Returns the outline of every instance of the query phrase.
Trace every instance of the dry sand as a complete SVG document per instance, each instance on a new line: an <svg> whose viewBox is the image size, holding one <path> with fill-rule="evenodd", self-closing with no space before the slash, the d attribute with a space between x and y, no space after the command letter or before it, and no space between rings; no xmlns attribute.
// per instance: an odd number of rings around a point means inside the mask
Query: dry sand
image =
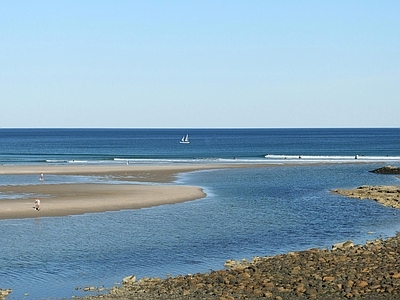
<svg viewBox="0 0 400 300"><path fill-rule="evenodd" d="M62 216L80 214L91 212L98 212L113 211L127 209L135 209L165 204L169 204L199 199L206 195L199 187L162 185L154 186L150 185L118 184L48 184L46 185L8 186L0 187L0 193L5 193L9 195L16 193L26 194L26 199L0 200L0 219L27 218L31 218L47 216ZM34 209L34 201L35 197L39 197L41 201L41 208L39 212Z"/></svg>
<svg viewBox="0 0 400 300"><path fill-rule="evenodd" d="M22 185L0 186L0 192L3 198L0 202L0 219L25 218L31 218L47 216L62 216L95 212L113 211L127 209L135 209L165 204L169 204L204 198L205 194L199 187L164 184L107 184L103 183L83 184L47 184L46 175L50 174L67 175L79 175L98 176L113 180L158 183L164 183L173 181L178 173L199 170L228 167L219 165L149 166L135 166L131 165L123 166L97 166L0 166L0 174L37 174L44 173L45 183L33 185ZM41 199L41 211L36 211L33 207L36 196ZM16 194L24 196L15 200Z"/></svg>

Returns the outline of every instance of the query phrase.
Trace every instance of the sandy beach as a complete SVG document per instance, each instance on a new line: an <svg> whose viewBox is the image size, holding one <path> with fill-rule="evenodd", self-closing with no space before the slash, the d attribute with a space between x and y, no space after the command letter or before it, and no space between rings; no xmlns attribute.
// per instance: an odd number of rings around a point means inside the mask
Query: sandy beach
<svg viewBox="0 0 400 300"><path fill-rule="evenodd" d="M37 174L39 180L39 174L43 173L45 181L47 175L82 175L99 177L107 180L131 182L133 184L111 184L107 183L83 184L49 184L41 183L33 185L20 185L0 186L0 192L3 198L0 202L0 219L25 218L32 218L50 216L62 216L98 212L113 211L127 209L134 209L181 202L203 198L205 194L199 187L165 184L173 181L179 173L207 169L228 167L226 166L199 165L181 166L135 166L131 165L113 166L0 166L0 174L16 175L21 174ZM41 201L41 208L39 212L34 209L34 201L37 196ZM15 199L14 194L23 195L22 198ZM159 184L143 184L150 183L161 183Z"/></svg>

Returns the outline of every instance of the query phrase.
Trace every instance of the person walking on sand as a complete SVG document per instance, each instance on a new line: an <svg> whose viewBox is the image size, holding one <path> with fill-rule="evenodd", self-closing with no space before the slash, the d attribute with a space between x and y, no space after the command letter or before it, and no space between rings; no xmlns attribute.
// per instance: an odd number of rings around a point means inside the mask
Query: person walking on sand
<svg viewBox="0 0 400 300"><path fill-rule="evenodd" d="M40 209L40 199L36 198L35 201L35 205L34 209L37 211L41 210Z"/></svg>

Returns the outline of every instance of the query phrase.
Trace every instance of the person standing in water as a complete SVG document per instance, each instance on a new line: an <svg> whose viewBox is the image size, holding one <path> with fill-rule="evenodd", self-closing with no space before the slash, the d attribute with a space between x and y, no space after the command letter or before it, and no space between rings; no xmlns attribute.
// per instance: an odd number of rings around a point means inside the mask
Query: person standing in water
<svg viewBox="0 0 400 300"><path fill-rule="evenodd" d="M40 181L44 181L44 175L42 172L40 175Z"/></svg>

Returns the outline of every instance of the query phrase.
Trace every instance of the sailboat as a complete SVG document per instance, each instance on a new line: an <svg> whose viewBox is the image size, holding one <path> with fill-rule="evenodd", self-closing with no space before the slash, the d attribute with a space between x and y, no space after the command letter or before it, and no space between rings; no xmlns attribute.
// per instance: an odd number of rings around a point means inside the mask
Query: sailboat
<svg viewBox="0 0 400 300"><path fill-rule="evenodd" d="M188 144L190 143L189 139L189 135L187 133L186 136L183 136L180 141L181 144Z"/></svg>

